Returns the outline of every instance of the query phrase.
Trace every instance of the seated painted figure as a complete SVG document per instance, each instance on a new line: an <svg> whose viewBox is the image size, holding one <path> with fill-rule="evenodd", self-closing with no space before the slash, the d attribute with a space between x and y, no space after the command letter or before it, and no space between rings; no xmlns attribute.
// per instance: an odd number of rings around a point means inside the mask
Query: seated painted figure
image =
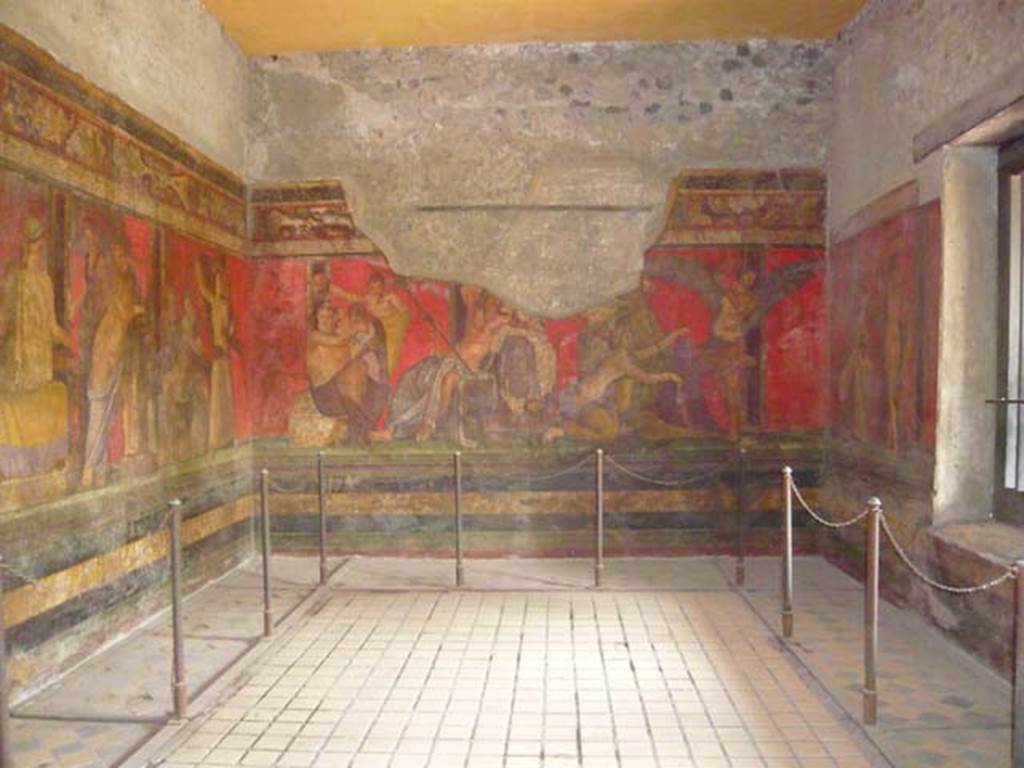
<svg viewBox="0 0 1024 768"><path fill-rule="evenodd" d="M386 349L383 330L378 320L370 316L362 304L350 304L344 323L339 323L336 310L328 304L321 304L316 313L316 327L310 330L307 345L307 371L310 383L308 396L300 398L294 405L289 427L294 441L300 444L313 445L342 441L362 443L381 417L387 405L389 393Z"/></svg>
<svg viewBox="0 0 1024 768"><path fill-rule="evenodd" d="M20 263L5 274L0 290L0 368L6 373L0 385L0 479L38 475L48 472L66 460L68 449L68 410L66 386L54 377L53 348L56 343L70 348L71 336L57 321L53 283L46 269L47 233L38 219L28 218L23 226Z"/></svg>
<svg viewBox="0 0 1024 768"><path fill-rule="evenodd" d="M516 315L494 297L470 286L461 288L465 308L465 330L448 353L428 356L409 368L400 379L390 409L387 428L373 434L377 440L412 439L419 441L435 438L455 440L463 445L473 445L481 441L492 442L520 435L523 428L542 414L545 400L554 388L554 351L538 323Z"/></svg>

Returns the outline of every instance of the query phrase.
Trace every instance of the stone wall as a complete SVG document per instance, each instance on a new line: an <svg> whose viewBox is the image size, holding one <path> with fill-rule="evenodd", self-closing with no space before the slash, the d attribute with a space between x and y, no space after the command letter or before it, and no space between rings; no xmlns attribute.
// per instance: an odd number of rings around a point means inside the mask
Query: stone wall
<svg viewBox="0 0 1024 768"><path fill-rule="evenodd" d="M314 179L340 179L348 193L357 226L382 250L397 273L472 283L483 286L511 305L547 317L564 316L600 303L637 286L645 252L662 228L671 179L683 168L756 168L819 167L823 161L831 104L831 47L823 43L760 41L745 43L533 45L388 50L265 58L255 61L247 173L254 182L289 182Z"/></svg>
<svg viewBox="0 0 1024 768"><path fill-rule="evenodd" d="M63 65L135 108L237 174L243 170L249 67L247 59L204 8L199 0L14 0L0 3L0 21L55 55Z"/></svg>
<svg viewBox="0 0 1024 768"><path fill-rule="evenodd" d="M968 100L1000 75L1024 64L1024 52L1018 43L1024 30L1024 6L1011 0L873 0L843 32L835 47L834 110L828 153L828 169L830 182L829 231L846 236L852 233L849 220L861 209L895 189L916 179L921 203L938 197L941 184L941 152L915 164L912 147L914 136L953 108Z"/></svg>

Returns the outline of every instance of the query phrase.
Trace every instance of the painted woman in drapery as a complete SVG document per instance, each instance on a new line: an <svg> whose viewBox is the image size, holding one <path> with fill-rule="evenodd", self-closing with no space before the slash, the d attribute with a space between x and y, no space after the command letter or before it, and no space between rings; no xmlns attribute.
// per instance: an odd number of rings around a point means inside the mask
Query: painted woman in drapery
<svg viewBox="0 0 1024 768"><path fill-rule="evenodd" d="M200 295L209 305L213 355L211 363L209 413L209 447L213 449L232 445L234 438L234 401L230 353L233 325L229 303L226 275L222 266L215 267L212 291L197 260L196 265L196 277Z"/></svg>
<svg viewBox="0 0 1024 768"><path fill-rule="evenodd" d="M0 478L37 475L49 471L68 455L68 404L65 384L54 380L53 345L71 346L70 334L56 321L54 285L46 269L47 234L39 219L29 218L23 223L20 264L5 276L0 293L0 345L4 375L0 383Z"/></svg>
<svg viewBox="0 0 1024 768"><path fill-rule="evenodd" d="M109 463L108 439L119 400L123 412L136 414L141 404L135 399L142 387L135 385L141 374L132 368L139 360L133 349L141 342L139 334L146 311L140 300L140 293L124 241L117 241L111 246L110 257L98 276L99 284L89 288L98 292L101 314L92 340L87 375L88 416L81 486L90 487L105 482ZM125 435L125 450L131 450L142 442L131 433L132 428ZM140 425L139 420L133 415L124 426Z"/></svg>

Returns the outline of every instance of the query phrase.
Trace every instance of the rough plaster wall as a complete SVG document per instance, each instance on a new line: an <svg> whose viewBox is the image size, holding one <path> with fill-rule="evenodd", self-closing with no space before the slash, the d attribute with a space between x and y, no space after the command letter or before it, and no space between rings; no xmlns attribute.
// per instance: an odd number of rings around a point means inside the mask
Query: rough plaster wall
<svg viewBox="0 0 1024 768"><path fill-rule="evenodd" d="M570 314L636 286L644 249L660 232L669 179L683 168L822 166L831 105L831 50L828 44L756 41L748 43L533 45L384 50L262 59L255 62L247 171L253 182L341 178L352 198L358 225L382 248L398 272L480 283L522 308L544 315Z"/></svg>
<svg viewBox="0 0 1024 768"><path fill-rule="evenodd" d="M915 178L919 181L921 201L935 198L940 193L941 153L935 153L916 166L912 156L912 138L925 127L985 87L987 83L1013 66L1024 66L1024 3L1019 0L874 0L844 32L836 47L835 92L835 114L829 149L829 229L840 227L856 211L890 190Z"/></svg>
<svg viewBox="0 0 1024 768"><path fill-rule="evenodd" d="M232 171L242 174L243 164L249 62L197 0L0 0L0 20L54 55L63 64L124 101Z"/></svg>

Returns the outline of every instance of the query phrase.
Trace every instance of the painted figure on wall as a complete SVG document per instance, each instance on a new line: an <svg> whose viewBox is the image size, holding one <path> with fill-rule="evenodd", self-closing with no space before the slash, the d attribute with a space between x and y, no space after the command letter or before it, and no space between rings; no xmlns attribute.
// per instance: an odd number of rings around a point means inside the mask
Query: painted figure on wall
<svg viewBox="0 0 1024 768"><path fill-rule="evenodd" d="M197 316L192 301L185 298L180 309L171 291L165 291L161 318L163 323L160 407L162 431L161 463L188 458L206 451L208 443L210 385L207 379L207 364L197 330Z"/></svg>
<svg viewBox="0 0 1024 768"><path fill-rule="evenodd" d="M350 304L343 322L334 307L325 302L316 310L316 326L308 333L307 364L311 396L318 412L328 418L344 420L347 441L364 444L368 441L368 434L378 422L388 402L389 387L385 335L382 324L361 303Z"/></svg>
<svg viewBox="0 0 1024 768"><path fill-rule="evenodd" d="M330 283L326 270L326 265L314 265L314 293L322 302L325 285L330 296L338 297L350 303L361 303L369 314L379 322L386 344L388 370L392 371L396 368L410 319L410 311L401 298L394 290L387 287L384 276L379 273L372 274L369 278L365 295L361 295L347 290L336 284Z"/></svg>
<svg viewBox="0 0 1024 768"><path fill-rule="evenodd" d="M496 303L482 296L476 287L461 287L463 300L467 308L466 326L460 339L453 341L444 336L447 350L422 359L402 375L392 400L386 428L372 435L376 440L411 439L421 443L433 437L439 429L446 435L455 433L459 442L468 445L475 442L464 433L465 420L452 407L453 399L461 385L491 378L482 368L499 334L511 322L508 313Z"/></svg>
<svg viewBox="0 0 1024 768"><path fill-rule="evenodd" d="M723 390L729 426L729 436L733 441L738 438L746 424L746 370L757 365L757 360L747 352L747 323L758 307L758 298L754 290L757 273L745 267L734 280L724 270L715 273L715 283L722 291L718 311L712 326L714 343L709 350L709 364L718 372Z"/></svg>
<svg viewBox="0 0 1024 768"><path fill-rule="evenodd" d="M212 359L210 363L209 409L209 422L208 437L210 450L231 445L234 440L234 398L230 354L233 331L233 325L228 295L227 279L223 265L217 264L213 270L213 286L208 284L201 265L198 259L195 263L195 273L199 294L209 307L212 350Z"/></svg>
<svg viewBox="0 0 1024 768"><path fill-rule="evenodd" d="M557 378L557 360L555 350L540 320L519 312L511 312L509 323L501 328L494 339L490 364L485 366L494 377L498 400L495 404L497 429L519 433L524 430L532 430L541 425L548 403L554 392Z"/></svg>
<svg viewBox="0 0 1024 768"><path fill-rule="evenodd" d="M265 251L282 257L264 269L280 276L304 276L301 313L275 287L266 312L285 311L288 322L259 322L264 331L258 350L280 343L277 353L266 352L268 377L298 342L308 355L285 380L260 392L261 401L279 392L292 399L286 431L296 445L322 446L343 442L352 421L354 438L378 444L452 442L465 446L533 444L554 440L663 442L700 437L737 440L753 431L809 431L824 427L822 224L825 189L821 174L802 171L695 171L682 174L673 186L670 217L657 243L647 252L640 287L583 313L563 318L531 317L479 286L395 277L381 253L340 249L337 256L308 261L287 256L306 233L264 232ZM344 380L355 375L344 369L354 354L348 311L357 305L379 324L390 391L386 404L373 399L365 418L355 409L361 390ZM288 240L288 249L274 249L277 240ZM314 205L294 202L295 211Z"/></svg>
<svg viewBox="0 0 1024 768"><path fill-rule="evenodd" d="M934 449L937 398L938 310L941 282L941 215L938 201L897 213L836 244L830 274L835 287L829 309L834 383L832 409L833 429L838 435L900 452Z"/></svg>
<svg viewBox="0 0 1024 768"><path fill-rule="evenodd" d="M471 337L475 338L469 358L476 359L476 344L486 347L476 369L456 383L455 406L449 420L448 436L454 435L463 445L508 443L543 430L557 379L555 351L541 322L511 308L492 294L477 287L462 285L455 288L453 309L456 350Z"/></svg>
<svg viewBox="0 0 1024 768"><path fill-rule="evenodd" d="M544 435L544 441L549 442L565 435L581 440L596 441L611 441L620 434L622 416L629 408L630 384L682 383L680 375L670 371L650 371L641 366L644 362L667 349L677 340L689 334L687 328L679 328L669 333L653 345L640 349L631 348L629 330L592 314L591 319L599 328L588 340L587 363L581 365L582 378L560 393L559 413L563 420L561 425L550 428ZM599 345L606 351L598 352L592 348Z"/></svg>
<svg viewBox="0 0 1024 768"><path fill-rule="evenodd" d="M740 253L728 262L715 267L693 258L661 258L648 263L647 276L671 281L699 296L710 317L709 339L692 362L692 373L712 380L721 399L727 435L735 442L747 428L752 414L750 386L758 380L751 375L759 369L760 359L752 350L757 349L762 320L775 305L821 271L818 260L795 261L759 276L758 270L763 268L763 254L759 249Z"/></svg>
<svg viewBox="0 0 1024 768"><path fill-rule="evenodd" d="M331 263L315 262L308 272L308 299L316 308L306 336L305 372L309 388L294 399L288 431L296 445L325 445L343 442L452 441L467 447L570 439L605 442L627 437L656 442L723 433L735 441L758 416L760 379L764 362L757 352L762 321L773 307L818 274L818 259L788 258L765 266L761 252L732 249L726 258L704 260L673 256L652 267L639 288L569 321L575 327L571 361L560 355L547 322L517 311L478 286L455 284L448 288L447 324L422 307L408 282L401 293L388 287L387 275L375 265L347 258L331 278ZM802 304L773 320L772 350L803 339L819 344L818 334L797 334L803 321ZM661 311L680 302L672 285L685 292L707 318L698 334L685 314L671 319ZM381 318L404 321L393 333L415 332L419 353L410 357L405 347L389 348L387 328ZM362 346L354 340L360 333L370 341ZM361 300L371 296L378 313Z"/></svg>
<svg viewBox="0 0 1024 768"><path fill-rule="evenodd" d="M837 388L840 400L844 405L844 422L849 425L854 437L863 441L868 440L870 435L868 418L870 406L869 402L871 390L875 384L876 371L868 350L868 338L865 327L861 325L858 330L852 350L842 366L837 384Z"/></svg>
<svg viewBox="0 0 1024 768"><path fill-rule="evenodd" d="M0 388L0 479L46 473L66 458L68 450L68 401L65 385L54 379L53 350L55 344L71 347L70 333L57 322L54 287L46 266L48 243L47 232L38 218L28 217L22 227L20 263L4 275L0 297L0 340L2 344L2 367L6 374Z"/></svg>
<svg viewBox="0 0 1024 768"><path fill-rule="evenodd" d="M124 240L119 238L112 243L107 260L98 255L93 283L88 289L92 294L90 305L98 309L100 315L91 339L87 364L87 401L86 432L81 481L81 485L86 488L105 483L109 465L108 437L120 402L124 419L126 456L137 450L144 443L139 431L143 423L138 415L143 404L139 402L142 352L142 333L146 312Z"/></svg>

